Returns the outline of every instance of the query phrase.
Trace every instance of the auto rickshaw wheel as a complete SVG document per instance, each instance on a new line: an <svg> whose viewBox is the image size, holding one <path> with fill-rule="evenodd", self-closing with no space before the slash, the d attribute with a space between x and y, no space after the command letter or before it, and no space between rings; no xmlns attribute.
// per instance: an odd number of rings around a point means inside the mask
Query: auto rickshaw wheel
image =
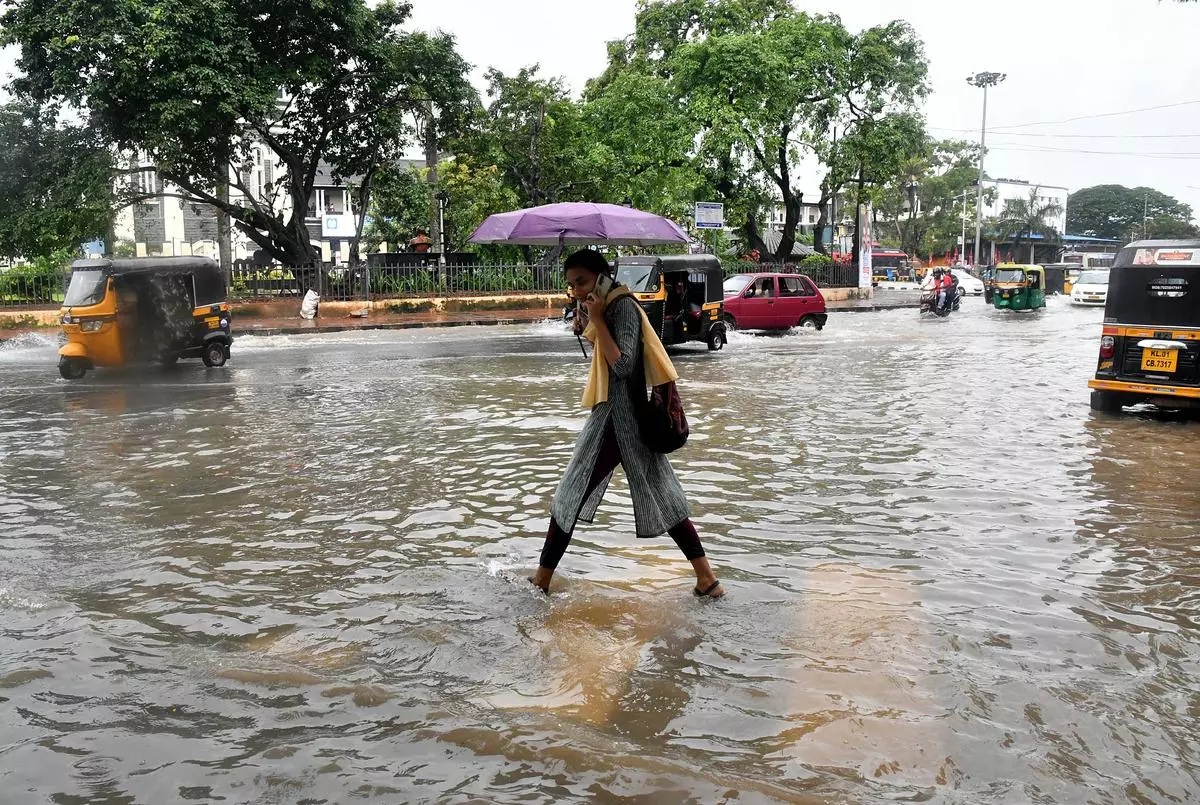
<svg viewBox="0 0 1200 805"><path fill-rule="evenodd" d="M213 368L218 368L224 365L228 357L226 345L218 341L212 341L205 345L202 355L202 359L206 366Z"/></svg>
<svg viewBox="0 0 1200 805"><path fill-rule="evenodd" d="M86 362L79 358L62 358L59 362L59 369L60 375L63 379L72 380L82 379L86 374L88 367Z"/></svg>
<svg viewBox="0 0 1200 805"><path fill-rule="evenodd" d="M710 327L707 337L707 343L709 351L720 351L727 342L726 328L719 323Z"/></svg>

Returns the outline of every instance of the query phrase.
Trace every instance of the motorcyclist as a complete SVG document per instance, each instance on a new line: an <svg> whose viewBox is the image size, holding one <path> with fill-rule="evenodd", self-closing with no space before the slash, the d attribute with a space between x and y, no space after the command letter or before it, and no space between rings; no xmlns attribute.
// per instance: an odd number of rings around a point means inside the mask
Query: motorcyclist
<svg viewBox="0 0 1200 805"><path fill-rule="evenodd" d="M948 301L952 306L958 297L960 283L959 279L953 270L947 269L946 274L950 281L950 285L948 289Z"/></svg>

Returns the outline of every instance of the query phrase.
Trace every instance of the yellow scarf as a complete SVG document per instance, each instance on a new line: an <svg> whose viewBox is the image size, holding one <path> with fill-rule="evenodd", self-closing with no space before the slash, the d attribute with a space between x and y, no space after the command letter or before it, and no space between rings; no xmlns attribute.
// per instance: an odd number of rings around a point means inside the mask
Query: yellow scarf
<svg viewBox="0 0 1200 805"><path fill-rule="evenodd" d="M639 303L637 307L642 321L641 335L645 373L646 385L655 386L677 380L678 375L656 331ZM593 346L592 360L587 382L582 398L583 407L589 409L599 403L608 401L609 366L596 342L597 338L594 323L590 321L582 334ZM621 296L630 295L629 288L617 285L605 298L605 308Z"/></svg>

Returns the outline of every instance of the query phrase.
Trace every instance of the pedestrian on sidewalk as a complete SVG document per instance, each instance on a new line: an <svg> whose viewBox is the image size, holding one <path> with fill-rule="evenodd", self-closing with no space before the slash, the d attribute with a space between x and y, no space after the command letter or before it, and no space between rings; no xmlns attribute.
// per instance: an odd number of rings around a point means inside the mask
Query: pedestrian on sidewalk
<svg viewBox="0 0 1200 805"><path fill-rule="evenodd" d="M611 266L599 252L582 249L568 256L564 264L568 288L580 305L575 327L594 347L592 363L582 402L591 411L554 497L548 531L536 573L529 580L546 592L578 522L591 523L617 466L624 467L634 508L636 536L645 539L668 533L691 563L696 576L696 596L719 598L725 593L711 568L689 514L687 500L665 454L650 451L642 441L631 392L646 395L647 374L674 380L677 376L658 337L627 287L613 283ZM647 367L642 376L634 376L639 364Z"/></svg>

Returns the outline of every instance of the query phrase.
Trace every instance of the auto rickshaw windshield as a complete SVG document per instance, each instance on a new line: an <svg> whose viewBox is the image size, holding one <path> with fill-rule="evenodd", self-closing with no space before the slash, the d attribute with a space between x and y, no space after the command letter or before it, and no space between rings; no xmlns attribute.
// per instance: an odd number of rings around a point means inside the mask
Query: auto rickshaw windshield
<svg viewBox="0 0 1200 805"><path fill-rule="evenodd" d="M994 276L995 282L1010 282L1015 283L1020 282L1024 282L1026 278L1025 272L1020 269L997 269Z"/></svg>
<svg viewBox="0 0 1200 805"><path fill-rule="evenodd" d="M654 266L638 265L619 265L616 279L635 293L644 293L658 290L657 272Z"/></svg>
<svg viewBox="0 0 1200 805"><path fill-rule="evenodd" d="M70 307L95 305L103 300L106 290L106 278L104 272L99 270L76 270L72 274L63 305Z"/></svg>

